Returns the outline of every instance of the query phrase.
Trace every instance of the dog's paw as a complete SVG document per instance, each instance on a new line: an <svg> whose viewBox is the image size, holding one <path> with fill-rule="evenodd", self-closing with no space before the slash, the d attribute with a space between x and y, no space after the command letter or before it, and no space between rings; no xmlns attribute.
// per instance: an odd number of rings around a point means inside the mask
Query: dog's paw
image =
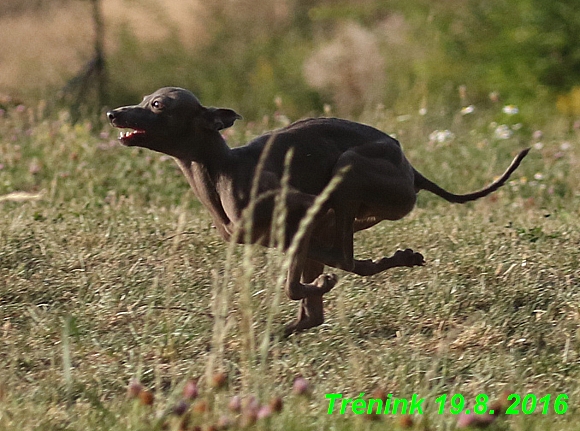
<svg viewBox="0 0 580 431"><path fill-rule="evenodd" d="M425 265L425 259L421 253L415 252L411 249L407 249L403 250L398 250L393 257L397 259L401 262L401 266L413 267L414 266L421 266Z"/></svg>
<svg viewBox="0 0 580 431"><path fill-rule="evenodd" d="M298 321L295 321L291 323L286 325L282 328L279 330L277 335L279 335L280 339L284 339L295 333L299 332L298 327Z"/></svg>
<svg viewBox="0 0 580 431"><path fill-rule="evenodd" d="M338 281L338 278L336 274L322 274L316 278L313 283L316 286L320 289L322 293L326 293L330 291L334 287Z"/></svg>

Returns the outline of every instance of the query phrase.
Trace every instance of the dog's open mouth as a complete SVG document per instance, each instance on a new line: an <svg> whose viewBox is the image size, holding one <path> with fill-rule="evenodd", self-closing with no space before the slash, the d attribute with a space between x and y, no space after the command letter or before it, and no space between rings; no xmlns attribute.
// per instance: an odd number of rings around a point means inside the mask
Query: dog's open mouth
<svg viewBox="0 0 580 431"><path fill-rule="evenodd" d="M135 145L135 141L145 135L145 131L141 129L129 129L127 130L121 130L119 136L119 140L123 145L130 146Z"/></svg>

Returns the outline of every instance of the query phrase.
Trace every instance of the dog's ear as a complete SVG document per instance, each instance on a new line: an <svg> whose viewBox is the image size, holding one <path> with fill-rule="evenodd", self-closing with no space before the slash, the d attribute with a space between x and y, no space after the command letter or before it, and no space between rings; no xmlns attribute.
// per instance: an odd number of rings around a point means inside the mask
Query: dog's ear
<svg viewBox="0 0 580 431"><path fill-rule="evenodd" d="M207 128L218 131L227 128L231 127L237 119L242 119L242 117L234 111L230 109L224 108L207 108L203 115L203 117L206 122Z"/></svg>

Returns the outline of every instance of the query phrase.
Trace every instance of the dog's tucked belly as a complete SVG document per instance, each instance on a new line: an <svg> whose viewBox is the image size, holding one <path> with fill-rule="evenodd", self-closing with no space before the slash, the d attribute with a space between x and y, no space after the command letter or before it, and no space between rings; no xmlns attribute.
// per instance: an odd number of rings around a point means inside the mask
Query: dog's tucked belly
<svg viewBox="0 0 580 431"><path fill-rule="evenodd" d="M411 212L414 207L417 196L413 195L409 195L408 199L402 200L391 206L361 206L355 218L354 225L355 231L358 230L365 229L374 225L383 220L398 220L404 217Z"/></svg>

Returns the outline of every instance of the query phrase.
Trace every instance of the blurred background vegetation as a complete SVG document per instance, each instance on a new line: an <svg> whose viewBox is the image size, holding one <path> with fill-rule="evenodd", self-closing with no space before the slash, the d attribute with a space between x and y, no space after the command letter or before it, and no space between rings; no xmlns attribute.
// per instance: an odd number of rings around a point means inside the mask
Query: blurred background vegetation
<svg viewBox="0 0 580 431"><path fill-rule="evenodd" d="M216 0L209 2L192 0L3 0L0 6L0 90L5 104L12 100L46 99L51 102L70 93L85 104L85 109L101 111L106 106L135 103L161 85L176 85L192 89L206 105L230 106L252 120L279 110L293 119L323 112L326 104L338 115L355 116L380 104L398 113L444 106L457 102L451 109L473 104L481 106L496 101L523 106L521 114L547 115L557 111L572 118L580 114L580 11L575 0L350 0ZM101 49L107 85L100 96L84 88L94 84L90 73L95 64L95 51ZM95 36L95 17L102 19L102 34Z"/></svg>

